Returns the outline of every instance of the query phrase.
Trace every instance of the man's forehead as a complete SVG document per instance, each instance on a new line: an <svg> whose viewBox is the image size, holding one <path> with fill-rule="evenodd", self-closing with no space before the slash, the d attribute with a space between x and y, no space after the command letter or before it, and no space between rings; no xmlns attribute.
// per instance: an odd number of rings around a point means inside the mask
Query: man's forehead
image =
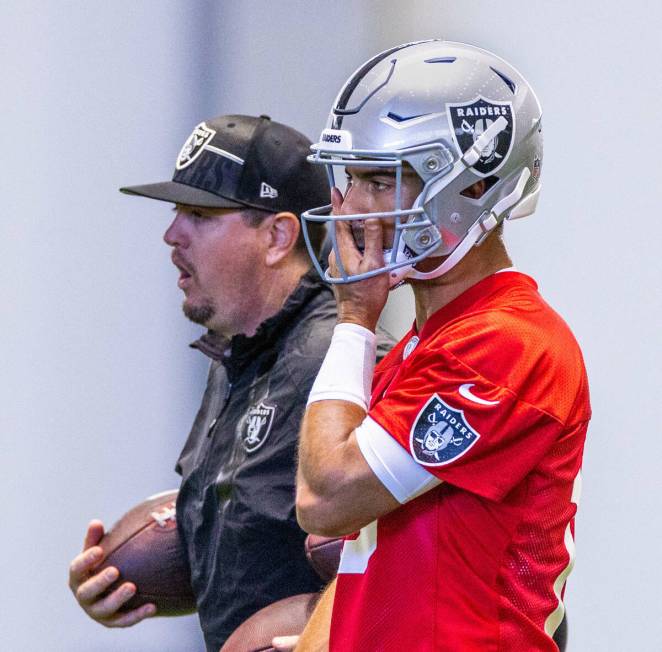
<svg viewBox="0 0 662 652"><path fill-rule="evenodd" d="M241 208L214 208L183 204L175 204L172 210L176 212L193 213L193 212L208 216L227 215L240 212Z"/></svg>

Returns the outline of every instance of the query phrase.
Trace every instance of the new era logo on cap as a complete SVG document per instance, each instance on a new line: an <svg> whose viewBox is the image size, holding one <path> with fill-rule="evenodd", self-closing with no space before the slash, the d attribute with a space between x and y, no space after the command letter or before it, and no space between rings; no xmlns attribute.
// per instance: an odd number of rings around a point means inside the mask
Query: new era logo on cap
<svg viewBox="0 0 662 652"><path fill-rule="evenodd" d="M268 184L262 181L260 189L260 197L265 198L278 198L278 191L274 188Z"/></svg>

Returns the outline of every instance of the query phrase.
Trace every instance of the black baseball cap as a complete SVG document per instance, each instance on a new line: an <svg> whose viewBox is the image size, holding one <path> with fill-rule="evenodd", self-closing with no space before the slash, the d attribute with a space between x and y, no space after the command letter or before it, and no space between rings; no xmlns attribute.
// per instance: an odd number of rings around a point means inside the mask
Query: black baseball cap
<svg viewBox="0 0 662 652"><path fill-rule="evenodd" d="M211 208L232 208L251 207L273 212L290 211L298 215L304 211L330 202L328 181L323 168L307 162L311 143L303 134L266 116L224 115L199 123L185 142L177 158L172 181L119 188L121 192L174 203Z"/></svg>

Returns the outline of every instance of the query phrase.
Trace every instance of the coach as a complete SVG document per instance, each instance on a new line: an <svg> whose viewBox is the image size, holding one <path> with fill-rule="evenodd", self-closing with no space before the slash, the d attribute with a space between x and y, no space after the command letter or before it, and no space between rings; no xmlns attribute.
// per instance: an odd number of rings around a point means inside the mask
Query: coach
<svg viewBox="0 0 662 652"><path fill-rule="evenodd" d="M177 504L178 526L188 554L199 617L208 650L216 652L237 625L260 608L287 596L319 590L321 582L304 558L304 534L296 522L294 504L295 453L298 428L310 387L328 346L336 318L335 302L329 288L311 272L297 215L306 207L328 201L328 188L324 171L305 162L310 143L302 134L265 116L227 115L198 124L178 155L172 181L124 188L122 192L174 203L174 218L163 239L172 249L172 261L179 271L178 287L184 292L183 312L189 319L206 327L208 332L192 345L212 360L202 404L176 466L182 478ZM83 551L71 562L70 586L77 600L90 617L107 627L126 627L158 613L151 603L123 614L119 609L137 590L129 581L105 595L119 575L114 567L97 574L94 569L104 560L97 544L105 532L100 521L90 523ZM323 226L312 235L313 247L319 246L324 232Z"/></svg>

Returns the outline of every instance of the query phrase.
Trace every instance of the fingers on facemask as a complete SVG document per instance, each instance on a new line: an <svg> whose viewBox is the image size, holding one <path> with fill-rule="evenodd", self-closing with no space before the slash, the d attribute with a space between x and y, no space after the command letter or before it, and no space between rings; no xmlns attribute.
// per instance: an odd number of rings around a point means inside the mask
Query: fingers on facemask
<svg viewBox="0 0 662 652"><path fill-rule="evenodd" d="M383 226L381 220L377 219L367 219L364 225L364 256L374 265L381 266L383 259L383 251L384 247L383 238Z"/></svg>
<svg viewBox="0 0 662 652"><path fill-rule="evenodd" d="M335 215L341 214L340 213L343 201L343 196L341 192L336 186L331 189L331 194L332 214Z"/></svg>

